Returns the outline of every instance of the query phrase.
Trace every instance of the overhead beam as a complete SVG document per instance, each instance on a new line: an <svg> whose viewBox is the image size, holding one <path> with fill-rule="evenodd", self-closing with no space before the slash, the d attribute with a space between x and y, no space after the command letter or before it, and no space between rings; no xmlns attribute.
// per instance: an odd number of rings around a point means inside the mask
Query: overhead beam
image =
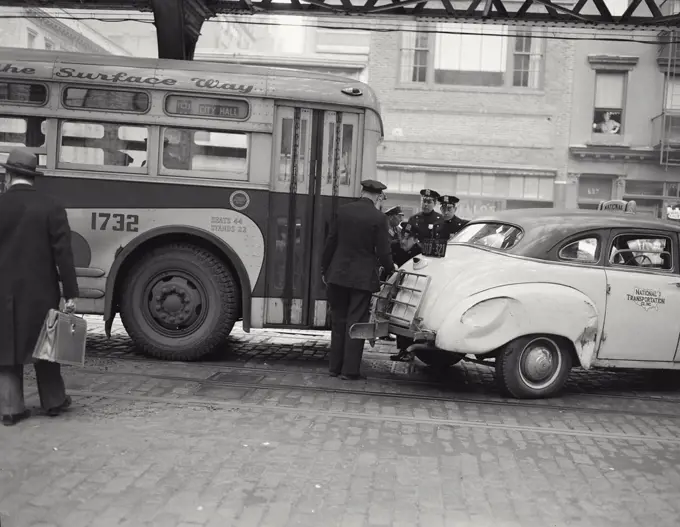
<svg viewBox="0 0 680 527"><path fill-rule="evenodd" d="M150 6L153 12L156 30L159 58L182 60L193 60L196 44L204 21L213 14L209 8L206 0L150 0Z"/></svg>
<svg viewBox="0 0 680 527"><path fill-rule="evenodd" d="M420 0L215 0L215 11L219 13L240 14L255 14L259 13L303 15L311 16L352 15L373 18L395 18L425 21L430 18L438 21L477 22L514 25L527 24L558 27L594 27L612 29L680 29L680 17L670 11L672 2L668 0L633 0L626 11L618 16L612 14L603 0L431 0L424 2Z"/></svg>

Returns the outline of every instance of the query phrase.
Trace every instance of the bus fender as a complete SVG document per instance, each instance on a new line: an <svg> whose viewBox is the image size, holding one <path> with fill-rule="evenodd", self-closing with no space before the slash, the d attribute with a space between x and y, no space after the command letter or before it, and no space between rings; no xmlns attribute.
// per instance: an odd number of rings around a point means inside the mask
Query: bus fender
<svg viewBox="0 0 680 527"><path fill-rule="evenodd" d="M110 338L112 324L116 314L114 306L115 288L117 277L128 257L135 253L138 248L147 243L159 238L166 236L174 237L178 235L182 237L190 236L200 238L216 247L227 262L231 264L236 272L239 280L242 299L243 330L250 333L252 292L250 280L244 265L237 253L224 241L206 230L189 226L163 226L147 231L128 243L125 247L118 251L113 264L110 269L106 284L105 307L104 317L106 336Z"/></svg>

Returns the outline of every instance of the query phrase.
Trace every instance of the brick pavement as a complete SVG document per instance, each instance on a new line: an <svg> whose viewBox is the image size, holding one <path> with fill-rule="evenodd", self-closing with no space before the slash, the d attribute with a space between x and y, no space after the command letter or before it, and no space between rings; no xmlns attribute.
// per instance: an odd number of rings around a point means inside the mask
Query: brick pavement
<svg viewBox="0 0 680 527"><path fill-rule="evenodd" d="M65 369L68 387L75 395L75 408L57 420L38 415L13 428L0 428L0 515L3 527L155 526L260 527L442 526L585 527L680 526L680 412L674 399L654 401L590 398L578 394L546 405L502 406L502 400L458 402L416 399L377 397L373 391L405 389L381 377L361 383L370 393L332 393L331 387L348 385L319 374L323 366L310 359L307 370L277 365L288 374L267 374L264 363L257 364L250 381L277 378L316 389L236 389L225 384L199 382L221 372L232 373L228 361L220 365L120 361L102 349L88 358L87 370ZM37 405L34 382L27 380L29 402ZM584 405L580 411L559 409L561 402ZM617 405L628 405L630 412L616 413Z"/></svg>

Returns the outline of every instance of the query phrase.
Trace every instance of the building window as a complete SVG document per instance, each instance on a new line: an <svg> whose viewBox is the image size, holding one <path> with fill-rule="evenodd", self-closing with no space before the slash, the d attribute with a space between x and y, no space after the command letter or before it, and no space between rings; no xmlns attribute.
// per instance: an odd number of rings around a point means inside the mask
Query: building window
<svg viewBox="0 0 680 527"><path fill-rule="evenodd" d="M429 53L429 34L422 32L411 33L404 33L401 54L401 81L406 82L423 83L427 82L428 61Z"/></svg>
<svg viewBox="0 0 680 527"><path fill-rule="evenodd" d="M680 110L680 79L673 77L666 76L666 85L665 110Z"/></svg>
<svg viewBox="0 0 680 527"><path fill-rule="evenodd" d="M532 35L531 31L522 31L514 37L513 70L513 86L536 89L540 87L540 79L544 40L536 37Z"/></svg>
<svg viewBox="0 0 680 527"><path fill-rule="evenodd" d="M54 49L54 45L53 42L46 38L45 41L45 49L48 50L52 50Z"/></svg>
<svg viewBox="0 0 680 527"><path fill-rule="evenodd" d="M404 83L414 83L436 85L506 87L540 88L544 53L544 39L540 38L537 31L523 29L511 36L507 26L471 24L437 24L437 33L429 34L423 32L403 33L402 38L400 81Z"/></svg>
<svg viewBox="0 0 680 527"><path fill-rule="evenodd" d="M626 77L626 73L618 72L597 72L595 80L595 102L593 118L593 132L597 134L615 134L620 135L622 131Z"/></svg>
<svg viewBox="0 0 680 527"><path fill-rule="evenodd" d="M578 183L578 205L580 209L597 209L598 204L602 201L612 200L614 188L614 178L605 176L580 176Z"/></svg>
<svg viewBox="0 0 680 527"><path fill-rule="evenodd" d="M31 49L35 49L37 46L37 33L29 29L28 31L27 29L27 48Z"/></svg>

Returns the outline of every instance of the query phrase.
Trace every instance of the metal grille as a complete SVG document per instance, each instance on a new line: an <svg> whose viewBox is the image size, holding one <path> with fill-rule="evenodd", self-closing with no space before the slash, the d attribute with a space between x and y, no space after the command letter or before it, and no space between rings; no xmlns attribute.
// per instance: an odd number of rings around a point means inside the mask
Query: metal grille
<svg viewBox="0 0 680 527"><path fill-rule="evenodd" d="M391 326L413 331L420 329L418 315L422 301L430 283L431 277L426 275L399 270L395 281L391 283L385 282L380 292L374 295L375 308L374 312L376 320L387 320Z"/></svg>

